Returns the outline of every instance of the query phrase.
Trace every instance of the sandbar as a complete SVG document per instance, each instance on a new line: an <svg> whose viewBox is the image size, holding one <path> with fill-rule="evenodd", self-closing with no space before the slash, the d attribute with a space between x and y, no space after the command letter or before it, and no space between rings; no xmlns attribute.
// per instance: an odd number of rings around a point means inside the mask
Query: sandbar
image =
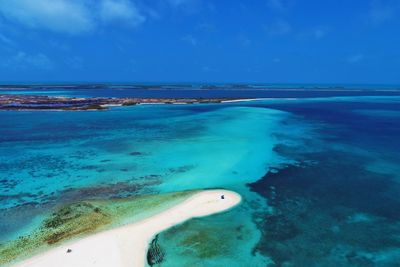
<svg viewBox="0 0 400 267"><path fill-rule="evenodd" d="M241 196L235 192L224 190L206 190L195 194L184 201L162 212L138 222L119 227L114 229L98 233L88 237L55 248L16 264L15 266L44 267L50 266L65 267L91 266L100 267L118 266L127 267L145 266L146 262L146 255L149 244L155 235L173 226L184 222L192 218L206 216L224 211L229 209L241 202Z"/></svg>

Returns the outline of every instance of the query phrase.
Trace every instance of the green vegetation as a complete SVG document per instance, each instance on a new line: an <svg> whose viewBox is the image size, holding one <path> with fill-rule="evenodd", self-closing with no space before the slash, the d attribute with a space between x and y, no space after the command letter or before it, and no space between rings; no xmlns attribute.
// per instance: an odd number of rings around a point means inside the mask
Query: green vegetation
<svg viewBox="0 0 400 267"><path fill-rule="evenodd" d="M101 201L86 201L77 203L73 203L56 208L53 213L42 222L41 226L29 235L21 236L17 239L4 244L0 244L0 265L8 264L40 252L52 246L59 245L66 241L86 236L103 230L107 230L121 225L134 222L153 215L167 208L177 204L192 195L195 191L182 192L159 195L144 196L126 199L122 199Z"/></svg>
<svg viewBox="0 0 400 267"><path fill-rule="evenodd" d="M224 255L228 254L231 249L231 243L225 241L229 240L229 236L227 239L222 239L220 235L216 235L215 232L209 229L205 229L197 232L193 232L183 238L179 244L180 247L185 248L183 253L189 255L194 256L197 258L203 259L217 257L220 255Z"/></svg>

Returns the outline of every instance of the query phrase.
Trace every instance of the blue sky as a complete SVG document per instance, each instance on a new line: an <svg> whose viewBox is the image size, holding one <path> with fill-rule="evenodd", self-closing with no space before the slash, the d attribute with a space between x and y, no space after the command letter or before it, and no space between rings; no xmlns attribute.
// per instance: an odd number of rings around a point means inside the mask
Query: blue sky
<svg viewBox="0 0 400 267"><path fill-rule="evenodd" d="M89 81L130 82L243 82L266 83L373 83L400 84L400 0L394 0L180 0L0 0L0 81Z"/></svg>

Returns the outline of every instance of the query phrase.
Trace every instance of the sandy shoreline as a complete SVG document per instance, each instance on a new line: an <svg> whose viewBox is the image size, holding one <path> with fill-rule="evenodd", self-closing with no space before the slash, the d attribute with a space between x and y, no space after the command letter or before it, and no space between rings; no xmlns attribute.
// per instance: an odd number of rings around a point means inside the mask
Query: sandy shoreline
<svg viewBox="0 0 400 267"><path fill-rule="evenodd" d="M191 218L205 216L224 211L238 204L241 200L240 195L231 191L223 190L206 190L196 194L181 203L158 214L136 223L130 224L114 229L96 234L86 238L58 247L19 263L14 266L44 267L49 266L65 267L94 266L98 267L119 266L145 266L147 249L150 241L156 234L185 221ZM70 253L66 253L68 249L72 249ZM221 199L221 195L224 195L224 199Z"/></svg>
<svg viewBox="0 0 400 267"><path fill-rule="evenodd" d="M250 98L248 99L241 99L225 100L221 101L221 103L228 103L243 102L258 101L262 100L266 100L268 98Z"/></svg>

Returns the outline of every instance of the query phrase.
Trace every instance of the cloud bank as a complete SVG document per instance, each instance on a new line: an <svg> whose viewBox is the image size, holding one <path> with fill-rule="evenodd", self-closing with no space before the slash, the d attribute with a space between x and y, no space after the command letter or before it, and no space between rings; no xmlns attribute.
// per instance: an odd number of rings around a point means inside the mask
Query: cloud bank
<svg viewBox="0 0 400 267"><path fill-rule="evenodd" d="M131 26L136 26L144 22L146 18L139 11L132 1L124 0L103 0L100 5L101 5L100 10L100 16L103 21L107 23L108 22L125 23Z"/></svg>
<svg viewBox="0 0 400 267"><path fill-rule="evenodd" d="M55 32L74 34L81 34L93 31L102 24L112 23L116 22L122 25L136 26L145 21L145 16L141 14L132 1L126 0L11 0L0 0L0 16L7 20L32 29L43 29Z"/></svg>
<svg viewBox="0 0 400 267"><path fill-rule="evenodd" d="M22 51L19 51L19 52L7 60L3 61L2 64L3 67L9 68L17 70L25 70L29 69L44 70L50 70L54 68L54 65L52 61L45 55L41 53L35 54L28 54Z"/></svg>

